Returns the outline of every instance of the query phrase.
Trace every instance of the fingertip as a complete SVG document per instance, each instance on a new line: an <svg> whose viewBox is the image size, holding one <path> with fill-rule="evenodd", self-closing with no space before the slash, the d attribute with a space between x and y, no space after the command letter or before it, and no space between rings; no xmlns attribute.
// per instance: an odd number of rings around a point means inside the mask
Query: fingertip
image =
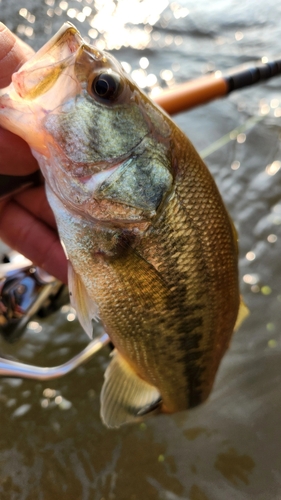
<svg viewBox="0 0 281 500"><path fill-rule="evenodd" d="M2 23L0 23L0 88L7 86L11 80L11 75L29 58L31 54L30 50L26 49L23 44L18 42L18 38Z"/></svg>
<svg viewBox="0 0 281 500"><path fill-rule="evenodd" d="M35 171L38 169L38 164L36 159L31 153L29 146L25 141L11 132L0 127L0 149L1 153L0 158L0 174L11 175L26 175Z"/></svg>
<svg viewBox="0 0 281 500"><path fill-rule="evenodd" d="M22 40L16 35L14 33L14 36L16 40L17 46L21 49L24 54L25 60L27 60L31 58L35 53L35 52L32 47Z"/></svg>

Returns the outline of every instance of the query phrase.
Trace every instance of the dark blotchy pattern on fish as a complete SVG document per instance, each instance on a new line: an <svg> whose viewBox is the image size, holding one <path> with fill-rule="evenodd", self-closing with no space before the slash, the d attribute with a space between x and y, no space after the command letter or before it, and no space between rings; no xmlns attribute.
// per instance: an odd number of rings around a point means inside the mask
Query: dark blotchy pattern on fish
<svg viewBox="0 0 281 500"><path fill-rule="evenodd" d="M64 108L62 105L62 112L54 115L46 115L45 124L46 129L52 133L55 139L61 146L65 153L72 162L92 163L107 160L118 157L128 153L131 149L135 148L148 132L147 125L141 121L142 116L137 105L127 106L121 105L114 108L104 107L92 99L88 96L80 96L75 100L75 105L68 102ZM59 120L59 127L56 125Z"/></svg>

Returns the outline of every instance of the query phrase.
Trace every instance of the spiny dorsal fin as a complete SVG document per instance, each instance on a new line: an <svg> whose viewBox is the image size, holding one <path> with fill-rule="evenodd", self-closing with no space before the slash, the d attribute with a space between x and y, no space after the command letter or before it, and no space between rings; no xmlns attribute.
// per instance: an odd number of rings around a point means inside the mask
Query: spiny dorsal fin
<svg viewBox="0 0 281 500"><path fill-rule="evenodd" d="M97 306L93 300L89 296L86 290L85 286L80 277L75 271L70 261L68 261L68 283L70 295L71 304L76 311L78 319L81 325L91 339L93 335L93 330L92 321L93 319L97 320L98 314Z"/></svg>
<svg viewBox="0 0 281 500"><path fill-rule="evenodd" d="M105 380L101 394L101 417L105 425L109 427L118 427L123 424L130 422L136 421L143 415L155 409L161 401L160 393L155 387L149 384L139 377L121 355L115 350L113 353L113 358L108 367L105 373Z"/></svg>

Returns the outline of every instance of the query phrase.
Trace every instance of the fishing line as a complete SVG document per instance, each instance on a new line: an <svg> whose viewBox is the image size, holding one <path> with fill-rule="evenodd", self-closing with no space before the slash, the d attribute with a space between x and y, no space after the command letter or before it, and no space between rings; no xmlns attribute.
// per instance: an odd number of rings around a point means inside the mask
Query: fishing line
<svg viewBox="0 0 281 500"><path fill-rule="evenodd" d="M250 118L243 124L229 132L207 147L200 152L199 153L202 159L204 159L225 145L232 141L237 139L237 136L241 133L254 127L258 123L264 119L266 115L254 116Z"/></svg>

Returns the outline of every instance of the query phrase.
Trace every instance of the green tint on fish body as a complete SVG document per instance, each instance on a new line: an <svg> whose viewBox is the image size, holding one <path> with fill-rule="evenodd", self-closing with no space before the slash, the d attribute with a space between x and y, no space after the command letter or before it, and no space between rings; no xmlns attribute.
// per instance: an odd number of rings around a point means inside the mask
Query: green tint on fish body
<svg viewBox="0 0 281 500"><path fill-rule="evenodd" d="M228 346L234 328L239 306L237 259L237 244L232 225L211 175L189 141L171 120L140 91L111 56L94 50L84 43L75 28L65 25L65 30L72 30L73 40L62 31L62 35L71 46L71 65L60 64L62 75L55 79L54 90L59 89L60 80L69 82L72 92L68 88L52 109L50 105L50 89L39 98L36 93L36 105L48 110L40 122L49 154L42 154L43 147L31 145L46 179L47 192L69 260L69 285L72 303L85 330L91 335L93 318L99 317L115 346L113 357L106 371L101 397L101 416L106 425L113 427L132 421L156 409L169 413L193 407L205 400L209 394L221 359ZM67 54L67 48L57 42L61 37L57 34L54 41L59 51ZM29 99L28 110L33 107Z"/></svg>

